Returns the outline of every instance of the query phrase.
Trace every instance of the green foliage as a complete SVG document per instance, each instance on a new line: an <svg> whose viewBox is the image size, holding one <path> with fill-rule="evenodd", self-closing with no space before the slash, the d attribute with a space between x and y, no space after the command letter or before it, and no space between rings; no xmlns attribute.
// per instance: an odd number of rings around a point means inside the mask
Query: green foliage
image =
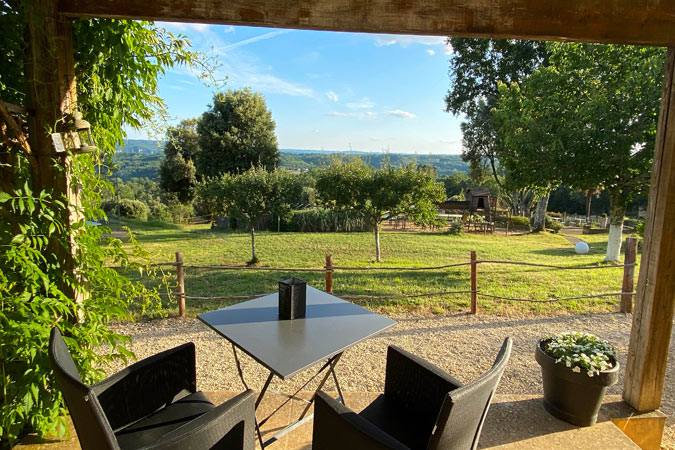
<svg viewBox="0 0 675 450"><path fill-rule="evenodd" d="M336 211L326 208L317 207L308 209L292 211L289 218L285 222L283 226L283 231L304 232L344 232L371 231L370 226L364 222L363 218L351 212L343 211Z"/></svg>
<svg viewBox="0 0 675 450"><path fill-rule="evenodd" d="M124 181L130 180L134 178L145 178L155 180L158 178L160 165L163 158L162 154L144 154L122 153L117 151L112 158L112 164L110 170L106 170L103 174L113 178L118 178Z"/></svg>
<svg viewBox="0 0 675 450"><path fill-rule="evenodd" d="M585 371L589 377L600 374L601 371L608 370L615 366L617 358L614 348L607 342L592 334L579 332L568 332L542 339L541 348L548 355L556 359L556 364L562 364L569 368L574 372L578 372Z"/></svg>
<svg viewBox="0 0 675 450"><path fill-rule="evenodd" d="M439 176L447 176L459 172L467 173L468 169L467 164L462 160L460 155L428 154L419 154L413 155L381 152L377 153L358 153L356 156L352 153L337 152L333 153L315 152L304 152L280 149L280 166L292 170L303 170L329 166L334 158L345 160L358 158L375 168L379 168L389 165L396 167L418 164L433 167Z"/></svg>
<svg viewBox="0 0 675 450"><path fill-rule="evenodd" d="M510 217L502 216L495 219L496 226L502 227L506 227L508 226L510 230L520 230L529 231L530 227L530 222L529 218L522 216L512 216Z"/></svg>
<svg viewBox="0 0 675 450"><path fill-rule="evenodd" d="M319 200L325 205L338 211L350 212L360 216L375 231L376 251L376 260L380 262L379 231L380 224L389 217L403 215L418 224L432 224L438 215L436 203L445 199L445 190L443 185L434 181L433 171L409 166L398 168L388 167L376 170L357 159L347 162L336 160L327 168L319 170L316 177L316 187Z"/></svg>
<svg viewBox="0 0 675 450"><path fill-rule="evenodd" d="M200 149L195 162L198 177L218 177L225 173L232 174L245 171L254 166L272 169L278 166L279 156L277 140L275 133L275 123L262 95L258 93L253 93L247 88L242 90L230 90L214 94L213 103L202 116L197 127Z"/></svg>
<svg viewBox="0 0 675 450"><path fill-rule="evenodd" d="M553 180L583 190L602 188L607 190L610 200L610 242L621 242L621 230L627 206L635 194L644 189L649 181L661 92L661 85L665 53L664 49L629 46L549 43L547 47L550 54L549 64L539 68L520 84L502 85L500 89L502 95L495 116L505 137L504 151L498 156L518 184L547 189ZM618 261L620 244L607 248L607 261Z"/></svg>
<svg viewBox="0 0 675 450"><path fill-rule="evenodd" d="M462 233L463 231L463 226L462 222L458 220L453 220L455 221L450 222L449 228L446 232L447 234L452 235L458 235Z"/></svg>
<svg viewBox="0 0 675 450"><path fill-rule="evenodd" d="M214 214L226 214L236 219L242 219L247 223L251 231L252 245L252 256L251 261L257 261L255 250L255 225L264 215L268 214L281 218L287 217L290 213L293 205L301 195L302 187L297 177L286 171L276 169L270 173L262 167L253 167L248 170L236 175L226 173L219 178L210 179L199 186L199 195L207 203Z"/></svg>
<svg viewBox="0 0 675 450"><path fill-rule="evenodd" d="M188 203L194 198L197 181L194 161L199 151L199 137L196 130L197 124L197 119L187 119L180 122L178 126L168 128L164 148L164 156L159 171L159 180L161 188L166 192L174 193L181 203Z"/></svg>
<svg viewBox="0 0 675 450"><path fill-rule="evenodd" d="M563 226L562 222L557 220L553 220L548 214L545 218L545 228L549 230L551 230L556 233L562 230Z"/></svg>
<svg viewBox="0 0 675 450"><path fill-rule="evenodd" d="M108 213L112 213L124 217L136 219L144 221L148 219L149 210L148 206L143 202L138 200L124 199L107 202L103 204L103 209Z"/></svg>
<svg viewBox="0 0 675 450"><path fill-rule="evenodd" d="M499 83L518 82L548 60L548 53L544 42L536 41L465 38L448 38L453 51L450 61L450 88L446 96L446 111L456 115L462 113L467 118L461 125L463 140L463 159L470 164L473 171L488 171L497 183L501 200L508 204L513 213L521 213L528 207L522 202L529 196L522 190L512 185L508 172L502 168L499 154L504 143L504 137L495 123L491 110L497 103L500 94L498 90Z"/></svg>
<svg viewBox="0 0 675 450"><path fill-rule="evenodd" d="M638 236L642 238L644 237L645 227L645 221L643 220L638 220L635 227L635 232Z"/></svg>
<svg viewBox="0 0 675 450"><path fill-rule="evenodd" d="M165 114L164 104L157 95L157 78L171 65L197 63L200 56L188 50L188 41L146 22L89 19L75 21L73 27L79 107L92 127L97 146L103 150L102 155L83 155L73 158L72 173L58 173L75 186L81 186L81 205L69 205L64 195L51 189L39 190L33 187L40 184L31 177L31 164L21 148L9 142L3 145L3 163L0 167L3 188L0 197L0 324L0 447L10 447L27 425L43 437L49 432L64 432L65 405L48 364L47 347L50 328L59 324L84 381L91 384L102 377L104 364L115 359L127 360L133 355L123 347L129 339L110 331L109 322L129 318L130 302L158 311L160 302L156 291L132 282L121 273L105 266L111 264L142 273L147 271L148 258L130 235L128 247L123 247L120 240L109 237L109 228L86 226L88 220L96 220L105 216L100 207L102 193L111 187L97 175L105 172L116 145L122 142L125 124L136 128ZM1 26L0 51L4 59L0 77L0 96L3 100L25 105L27 100L24 72L25 26L29 19L36 20L27 9L32 3L0 1L0 20ZM63 169L63 160L39 162ZM74 301L73 292L83 294L80 304ZM73 261L65 256L75 248ZM32 28L39 33L40 25L38 21Z"/></svg>
<svg viewBox="0 0 675 450"><path fill-rule="evenodd" d="M458 200L465 200L465 194L466 190L474 186L470 176L462 172L458 172L445 177L441 177L438 181L443 183L445 188L446 198L449 199L454 198Z"/></svg>

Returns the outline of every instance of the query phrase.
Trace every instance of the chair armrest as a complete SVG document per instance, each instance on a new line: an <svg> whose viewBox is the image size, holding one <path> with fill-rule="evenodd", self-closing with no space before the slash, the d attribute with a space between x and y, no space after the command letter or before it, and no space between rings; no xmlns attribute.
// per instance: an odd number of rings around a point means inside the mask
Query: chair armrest
<svg viewBox="0 0 675 450"><path fill-rule="evenodd" d="M410 450L409 448L362 417L352 411L323 392L318 392L315 397L314 406L314 419L312 445L313 450L373 449L378 450L392 449L397 450Z"/></svg>
<svg viewBox="0 0 675 450"><path fill-rule="evenodd" d="M196 380L195 347L193 343L188 343L157 354L133 364L114 375L92 386L92 390L96 395L113 430L118 429L146 416L161 407L188 394L196 392Z"/></svg>
<svg viewBox="0 0 675 450"><path fill-rule="evenodd" d="M462 383L440 369L424 360L406 351L394 346L388 346L384 394L390 399L394 401L401 407L410 411L426 421L435 422L447 393L462 386Z"/></svg>
<svg viewBox="0 0 675 450"><path fill-rule="evenodd" d="M151 445L138 450L185 450L234 449L253 450L255 446L255 397L253 391L249 389L227 401L195 419L165 435Z"/></svg>

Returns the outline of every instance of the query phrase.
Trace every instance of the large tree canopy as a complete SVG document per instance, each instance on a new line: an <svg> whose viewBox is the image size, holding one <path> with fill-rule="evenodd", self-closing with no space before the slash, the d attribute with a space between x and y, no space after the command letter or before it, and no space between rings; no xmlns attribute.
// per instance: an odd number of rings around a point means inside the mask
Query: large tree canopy
<svg viewBox="0 0 675 450"><path fill-rule="evenodd" d="M607 261L618 261L623 220L627 206L635 193L639 193L648 183L653 154L665 53L663 49L625 46L549 43L550 64L541 67L519 84L502 85L499 106L494 112L506 143L498 157L520 185L546 188L560 182L583 190L596 187L606 188L610 198L610 233L606 257Z"/></svg>
<svg viewBox="0 0 675 450"><path fill-rule="evenodd" d="M201 177L219 176L225 173L236 173L245 171L254 166L261 166L271 170L278 166L279 153L275 129L275 123L262 95L247 88L242 90L232 90L216 93L213 98L213 103L202 116L197 127L201 149L196 160L197 175Z"/></svg>
<svg viewBox="0 0 675 450"><path fill-rule="evenodd" d="M503 146L503 138L495 125L491 110L497 103L499 96L498 86L500 82L505 83L516 82L524 78L548 59L545 44L538 41L506 40L467 38L449 38L448 43L453 47L453 53L450 59L450 88L445 98L447 111L456 115L462 114L466 117L461 126L463 141L462 158L469 163L474 173L486 170L490 172L501 191L500 196L509 206L514 213L522 214L527 207L524 200L531 197L525 192L514 189L507 172L501 166L498 154Z"/></svg>
<svg viewBox="0 0 675 450"><path fill-rule="evenodd" d="M197 181L194 161L199 150L199 139L196 129L197 119L185 119L175 127L168 127L166 135L166 142L164 146L164 157L160 165L159 172L160 187L166 192L175 194L178 200L183 203L189 202L194 198Z"/></svg>

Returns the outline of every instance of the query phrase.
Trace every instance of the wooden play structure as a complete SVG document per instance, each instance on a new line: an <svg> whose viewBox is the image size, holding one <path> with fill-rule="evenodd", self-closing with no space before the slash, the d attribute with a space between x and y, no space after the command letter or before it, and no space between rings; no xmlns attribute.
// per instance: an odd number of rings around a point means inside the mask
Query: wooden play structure
<svg viewBox="0 0 675 450"><path fill-rule="evenodd" d="M495 222L497 210L497 202L495 197L491 197L489 189L479 188L468 188L465 194L467 200L463 201L458 201L448 200L438 203L439 210L458 213L462 215L461 219L465 231L479 231L484 233L488 232L493 233L495 229Z"/></svg>

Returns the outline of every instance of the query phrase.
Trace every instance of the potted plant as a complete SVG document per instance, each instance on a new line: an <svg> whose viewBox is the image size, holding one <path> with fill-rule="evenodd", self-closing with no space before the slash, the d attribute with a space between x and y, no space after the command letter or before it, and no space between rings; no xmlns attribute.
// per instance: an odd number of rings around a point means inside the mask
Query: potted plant
<svg viewBox="0 0 675 450"><path fill-rule="evenodd" d="M576 332L546 337L538 341L535 358L541 367L544 391L544 406L547 411L557 418L578 426L591 426L596 422L598 413L608 386L615 384L618 379L619 365L615 351L611 345L592 334Z"/></svg>

